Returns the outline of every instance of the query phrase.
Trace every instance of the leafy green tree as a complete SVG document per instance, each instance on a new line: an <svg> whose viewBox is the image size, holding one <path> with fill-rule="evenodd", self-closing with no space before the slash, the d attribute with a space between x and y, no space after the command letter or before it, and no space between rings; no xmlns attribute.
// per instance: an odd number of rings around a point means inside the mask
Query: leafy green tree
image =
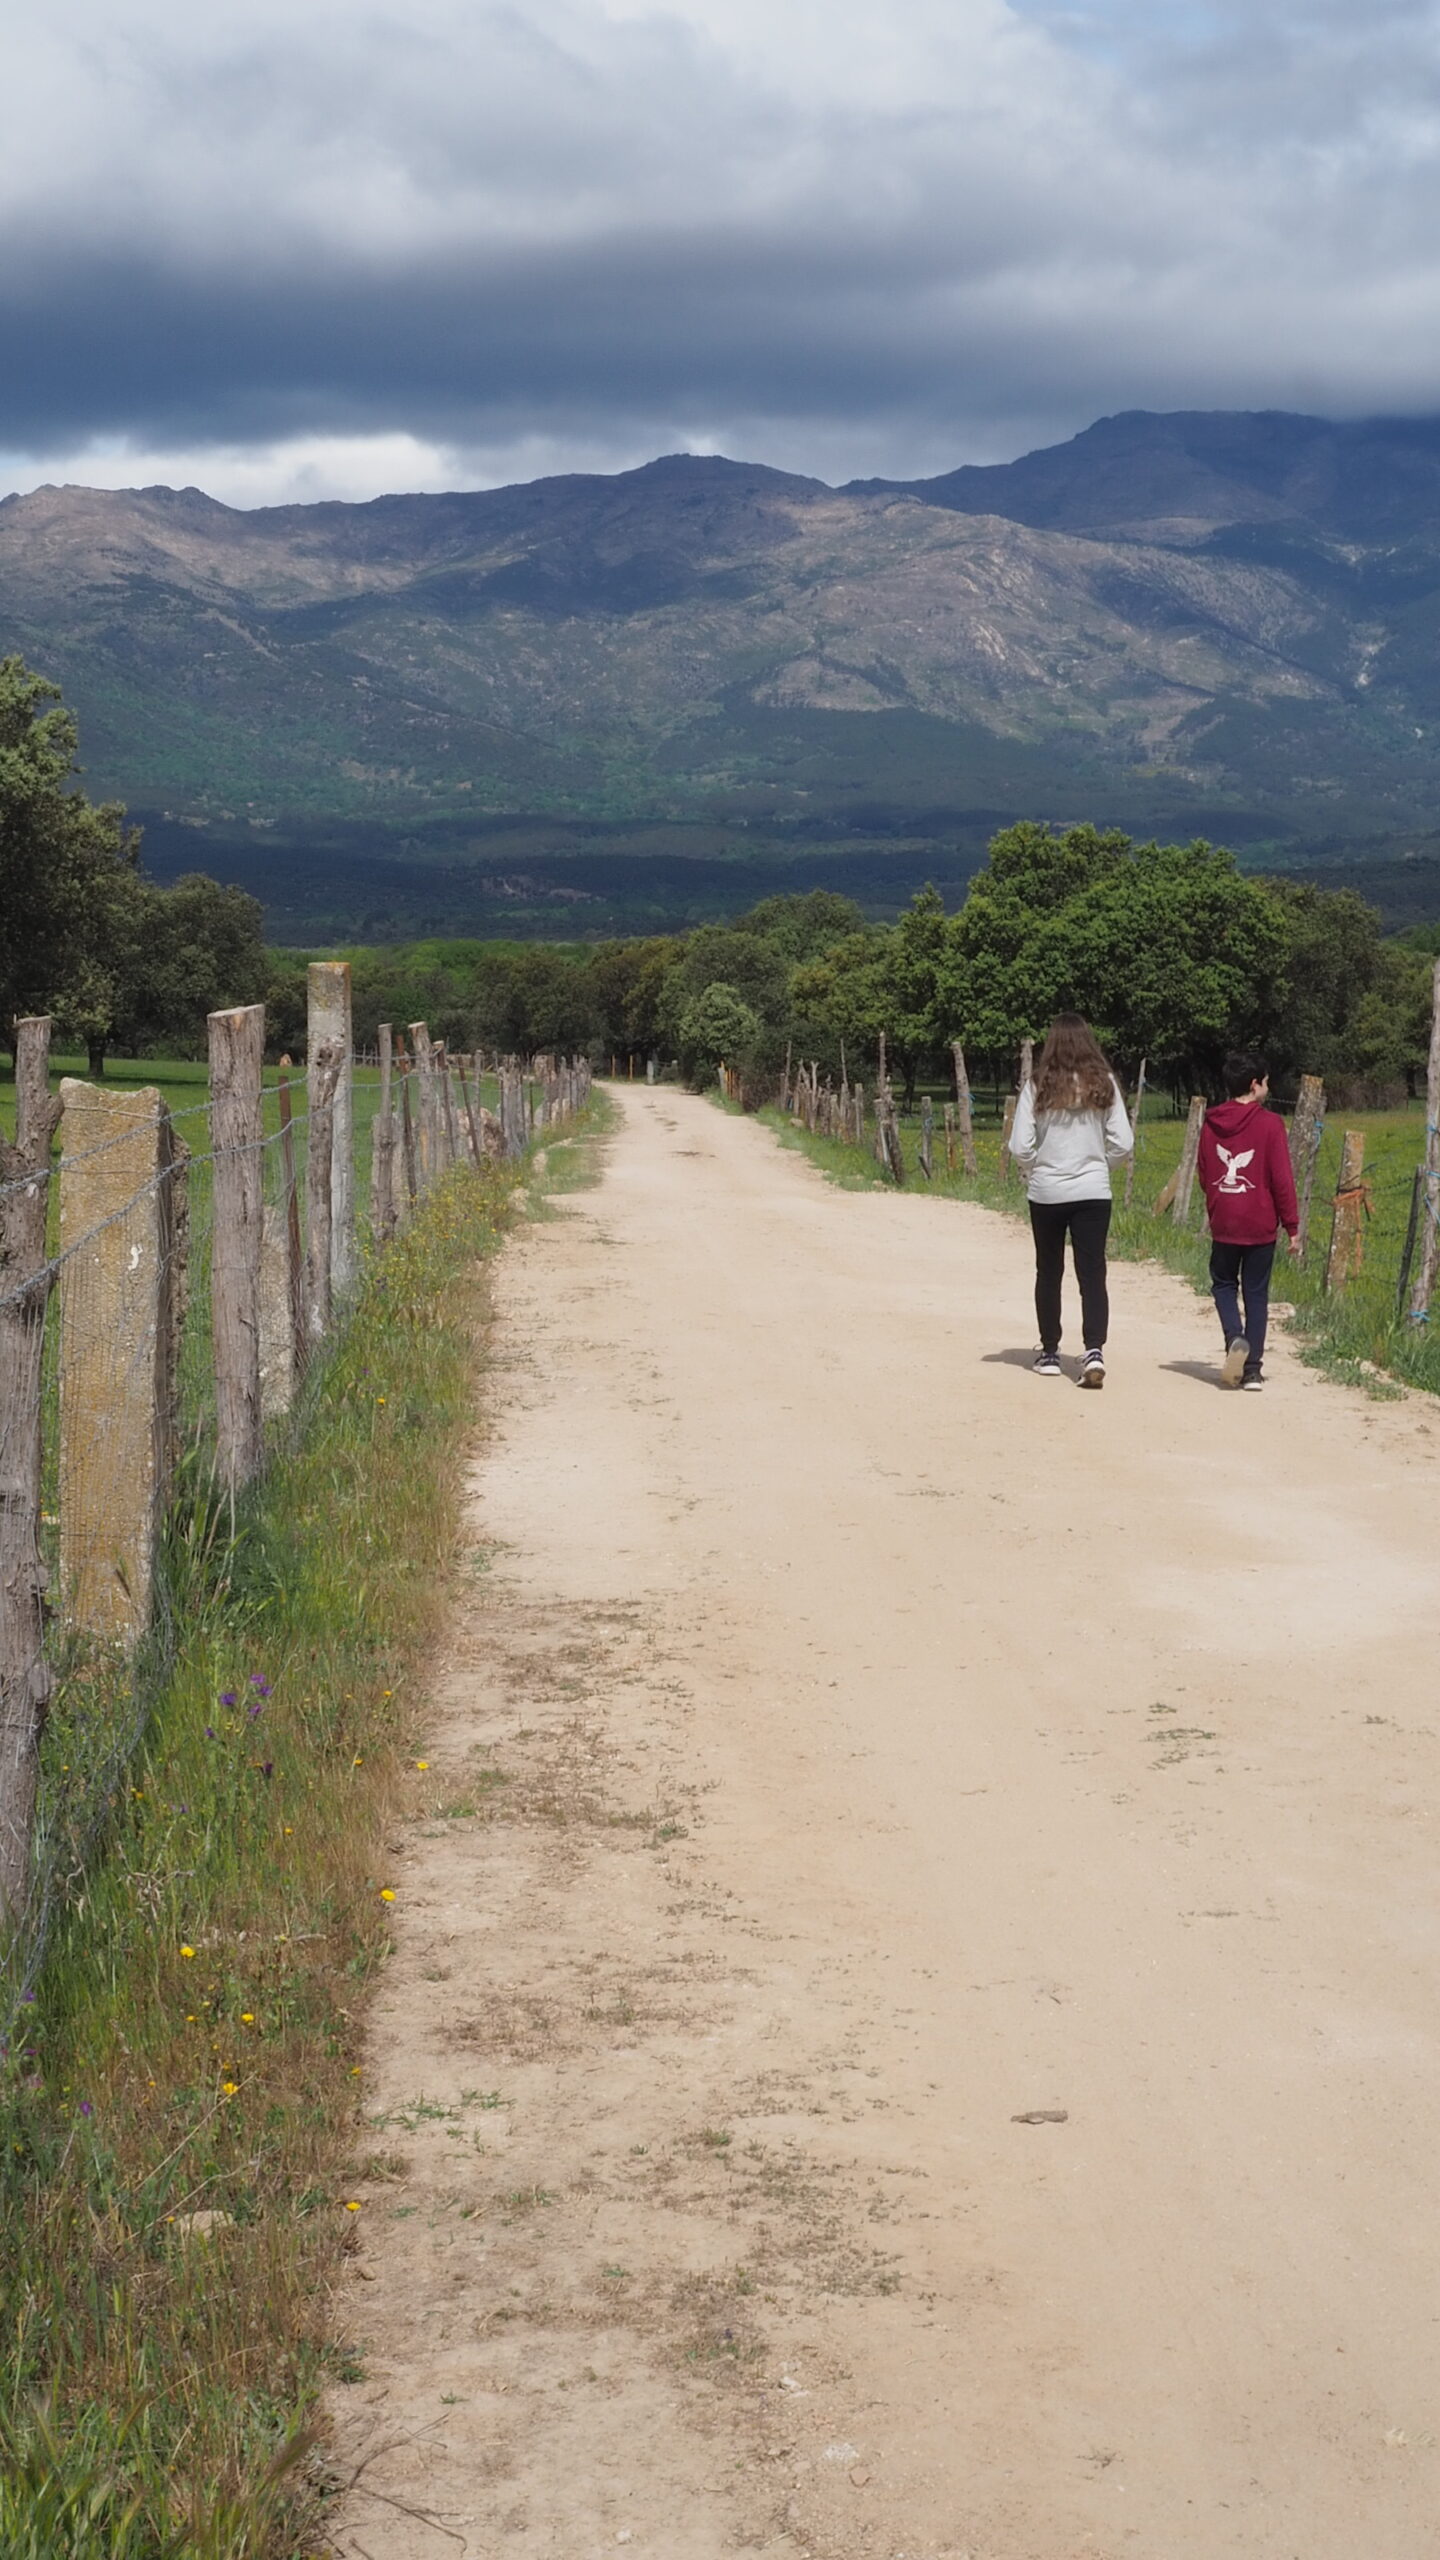
<svg viewBox="0 0 1440 2560"><path fill-rule="evenodd" d="M690 999L677 1024L677 1055L687 1080L699 1086L710 1081L723 1060L744 1075L752 1070L763 1045L763 1026L759 1016L734 986L714 981Z"/></svg>
<svg viewBox="0 0 1440 2560"><path fill-rule="evenodd" d="M1212 1078L1226 1046L1263 1036L1285 991L1288 939L1285 921L1266 885L1240 874L1230 853L1200 840L1186 846L1136 845L1122 834L1081 827L1060 831L1028 823L994 839L989 867L974 879L965 906L948 931L943 1006L947 1028L981 1054L1007 1059L1023 1037L1039 1037L1056 1011L1071 1006L1088 1016L1102 1039L1128 1067L1140 1057Z"/></svg>
<svg viewBox="0 0 1440 2560"><path fill-rule="evenodd" d="M77 727L56 686L13 655L0 660L0 918L0 1019L7 1029L19 1014L51 1011L64 1027L85 1036L95 1064L95 1042L108 1032L134 930L139 832L127 829L119 806L92 804L77 785Z"/></svg>
<svg viewBox="0 0 1440 2560"><path fill-rule="evenodd" d="M136 916L137 936L121 971L121 988L112 1020L113 1036L133 1054L203 1054L209 1012L265 1001L271 969L263 938L263 911L260 902L238 887L223 885L203 873L186 874L168 890L142 883Z"/></svg>

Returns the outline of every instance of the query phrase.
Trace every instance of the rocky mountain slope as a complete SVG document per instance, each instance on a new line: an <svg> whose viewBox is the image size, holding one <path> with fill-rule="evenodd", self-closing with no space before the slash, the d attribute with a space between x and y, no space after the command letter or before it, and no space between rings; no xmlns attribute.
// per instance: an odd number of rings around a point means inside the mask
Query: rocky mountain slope
<svg viewBox="0 0 1440 2560"><path fill-rule="evenodd" d="M929 481L844 488L718 458L671 457L614 478L574 476L498 491L236 512L196 491L47 489L0 503L0 641L58 677L81 717L90 787L249 844L340 824L463 859L524 817L548 859L574 852L574 829L749 828L790 850L843 836L960 845L1013 809L1206 829L1261 848L1333 849L1366 837L1392 851L1427 825L1439 782L1435 691L1440 642L1440 423L1135 414L1102 421L1062 448Z"/></svg>

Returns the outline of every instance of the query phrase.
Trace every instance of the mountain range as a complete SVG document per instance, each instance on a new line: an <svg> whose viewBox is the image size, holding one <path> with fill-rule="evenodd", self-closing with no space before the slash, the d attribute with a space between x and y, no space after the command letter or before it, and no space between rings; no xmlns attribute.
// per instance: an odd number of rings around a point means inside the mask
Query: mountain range
<svg viewBox="0 0 1440 2560"><path fill-rule="evenodd" d="M717 457L675 455L613 477L577 475L484 492L235 511L196 491L47 488L0 502L0 642L58 680L80 718L87 788L131 804L157 874L201 866L258 888L277 932L305 939L426 930L584 933L678 922L822 879L887 910L927 876L957 893L994 827L1015 815L1092 818L1147 833L1209 834L1276 868L1324 863L1376 886L1394 913L1440 911L1440 421L1135 411L1012 463L843 487Z"/></svg>

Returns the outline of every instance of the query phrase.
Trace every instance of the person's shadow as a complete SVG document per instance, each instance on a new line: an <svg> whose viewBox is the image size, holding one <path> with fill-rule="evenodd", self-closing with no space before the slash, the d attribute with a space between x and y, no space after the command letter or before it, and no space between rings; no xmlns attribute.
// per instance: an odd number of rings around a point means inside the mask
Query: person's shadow
<svg viewBox="0 0 1440 2560"><path fill-rule="evenodd" d="M1191 1360L1173 1360L1159 1365L1167 1372L1191 1378L1204 1385L1225 1392L1229 1392L1215 1364Z"/></svg>
<svg viewBox="0 0 1440 2560"><path fill-rule="evenodd" d="M980 1355L985 1364L1010 1365L1028 1370L1032 1368L1036 1357L1033 1347L1029 1349L1010 1349L996 1350Z"/></svg>

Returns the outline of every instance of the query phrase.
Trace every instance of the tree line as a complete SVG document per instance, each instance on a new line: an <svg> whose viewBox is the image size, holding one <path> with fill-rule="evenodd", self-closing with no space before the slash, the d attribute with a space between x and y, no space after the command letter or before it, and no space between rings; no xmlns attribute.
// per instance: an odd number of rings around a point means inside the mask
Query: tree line
<svg viewBox="0 0 1440 2560"><path fill-rule="evenodd" d="M1232 853L1208 843L1138 844L1120 831L1026 821L1001 830L956 913L929 887L892 923L871 923L851 900L828 891L768 898L732 922L581 947L457 940L351 951L356 1040L371 1047L380 1023L422 1019L455 1049L587 1054L601 1067L655 1057L702 1084L724 1058L752 1100L773 1089L788 1049L839 1075L872 1073L881 1037L906 1089L942 1072L949 1041L961 1038L975 1071L1009 1081L1017 1048L1067 1005L1088 1016L1124 1074L1147 1058L1152 1083L1168 1074L1179 1091L1213 1086L1228 1047L1262 1045L1280 1081L1311 1071L1354 1102L1416 1088L1428 1044L1430 926L1395 941L1356 892L1241 873ZM144 878L138 836L118 806L91 804L78 783L76 726L56 687L13 657L0 661L0 1022L47 1011L101 1074L107 1050L133 1056L199 1054L209 1010L264 1000L274 1049L304 1049L306 954L266 952L259 902L197 873L164 890Z"/></svg>

